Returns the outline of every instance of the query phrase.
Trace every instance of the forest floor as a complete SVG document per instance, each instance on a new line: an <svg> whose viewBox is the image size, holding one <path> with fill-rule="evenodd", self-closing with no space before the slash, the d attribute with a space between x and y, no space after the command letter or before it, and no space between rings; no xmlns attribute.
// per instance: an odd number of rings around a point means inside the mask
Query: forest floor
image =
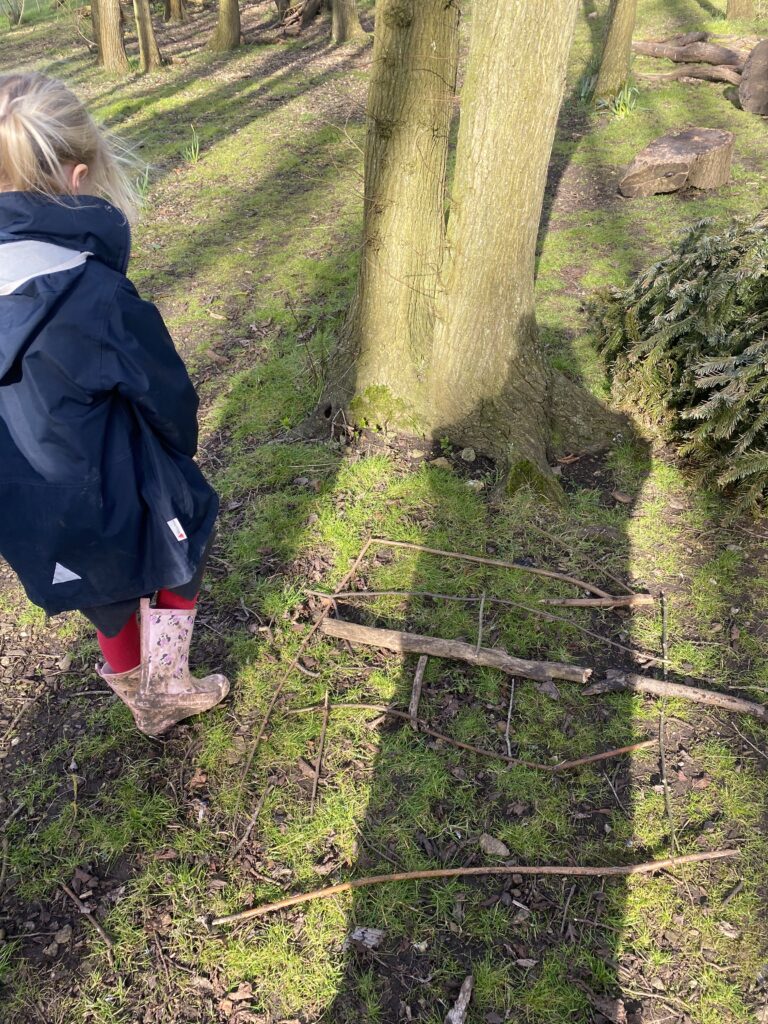
<svg viewBox="0 0 768 1024"><path fill-rule="evenodd" d="M728 521L726 505L696 485L661 442L638 422L601 457L566 450L559 467L568 502L553 508L526 491L498 499L493 468L442 443L430 448L372 434L344 442L275 443L314 406L324 364L353 292L359 251L365 94L371 48L333 49L322 19L301 39L267 43L273 3L244 4L245 47L228 56L204 51L215 12L195 7L188 25L160 28L161 45L174 62L156 74L111 80L96 68L71 15L30 8L30 23L0 37L0 71L34 65L67 79L148 164L143 224L136 234L131 276L164 313L204 399L202 461L222 495L221 529L202 599L195 663L226 670L234 685L226 705L171 732L164 742L146 740L93 672L98 649L77 614L46 621L0 567L0 1016L5 1024L199 1024L442 1023L467 974L475 977L469 1024L593 1022L728 1024L768 1021L768 927L766 909L768 730L755 721L681 702L624 695L586 697L571 683L539 687L497 672L430 658L419 713L434 729L463 742L549 764L657 736L665 714L666 807L659 745L557 776L459 750L362 708L330 710L316 801L311 799L323 714L288 712L315 704L386 703L408 710L416 660L307 637L318 601L307 592L336 589L370 535L552 568L610 590L665 592L670 676L766 702L768 690L768 521ZM625 284L694 220L753 216L768 205L768 138L763 120L737 110L721 85L641 84L636 106L624 117L589 109L580 98L608 3L583 1L547 194L537 284L541 331L551 361L605 401L610 395L583 304L597 287ZM338 614L356 621L500 646L518 655L617 668L638 667L626 648L659 657L663 638L660 606L630 612L554 609L562 618L541 618L539 600L575 594L565 582L374 544L344 588L397 595L338 599ZM205 919L348 878L400 870L485 864L623 864L737 846L739 858L627 880L511 876L385 885L314 902L237 927L206 930ZM688 125L727 128L737 135L733 180L717 191L622 201L615 185L634 153L663 131ZM724 38L767 29L724 22L725 0L640 0L639 38L704 29ZM345 938L360 926L385 932L373 951ZM76 892L110 937L110 948L61 887ZM277 685L283 691L252 761L253 742ZM483 834L505 844L498 857L480 849ZM454 602L413 592L475 598ZM647 59L636 70L663 70Z"/></svg>

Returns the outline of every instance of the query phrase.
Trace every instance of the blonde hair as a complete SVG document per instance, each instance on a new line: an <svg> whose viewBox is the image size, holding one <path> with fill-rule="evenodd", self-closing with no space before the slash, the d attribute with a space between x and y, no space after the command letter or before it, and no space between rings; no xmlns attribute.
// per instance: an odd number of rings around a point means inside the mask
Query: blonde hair
<svg viewBox="0 0 768 1024"><path fill-rule="evenodd" d="M37 72L0 75L0 187L14 191L28 191L50 197L70 193L65 167L68 163L88 165L87 191L108 201L121 210L130 223L137 217L137 195L128 173L131 160L119 143L98 127L80 100L61 82Z"/></svg>

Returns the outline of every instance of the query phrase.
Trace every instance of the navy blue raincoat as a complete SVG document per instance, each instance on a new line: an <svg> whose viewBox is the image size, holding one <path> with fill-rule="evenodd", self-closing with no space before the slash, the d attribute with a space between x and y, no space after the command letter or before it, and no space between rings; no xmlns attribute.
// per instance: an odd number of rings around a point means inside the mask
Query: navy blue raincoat
<svg viewBox="0 0 768 1024"><path fill-rule="evenodd" d="M101 199L85 196L43 199L26 192L0 193L0 554L16 571L31 601L52 613L125 601L161 588L181 586L195 575L219 510L216 496L193 460L197 445L197 396L157 308L142 299L125 275L130 253L130 231L122 213Z"/></svg>

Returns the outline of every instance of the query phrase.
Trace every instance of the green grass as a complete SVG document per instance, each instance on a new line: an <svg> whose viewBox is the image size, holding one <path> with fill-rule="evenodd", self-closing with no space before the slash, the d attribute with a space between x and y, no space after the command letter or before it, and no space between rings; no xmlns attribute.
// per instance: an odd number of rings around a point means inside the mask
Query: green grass
<svg viewBox="0 0 768 1024"><path fill-rule="evenodd" d="M617 883L578 882L560 879L515 887L530 914L520 918L500 879L382 886L308 905L301 914L275 916L240 930L208 934L200 919L356 875L480 862L479 836L488 831L525 863L609 863L667 856L672 842L654 750L559 777L468 755L354 709L330 715L317 810L311 815L304 763L317 757L322 717L286 711L323 701L409 704L414 660L315 639L303 657L308 674L291 671L267 738L243 779L248 747L304 633L290 621L308 588L329 591L341 580L369 534L554 567L612 588L616 577L668 593L670 670L733 686L768 686L768 570L747 538L723 527L722 505L697 489L641 425L616 441L600 477L585 471L561 508L550 508L524 489L501 502L469 490L460 475L424 464L415 470L394 453L318 442L265 444L299 423L316 402L325 361L353 293L359 258L362 123L355 113L365 85L366 68L317 44L288 43L277 66L273 47L250 47L223 59L192 49L160 76L117 83L102 76L59 23L43 20L0 38L0 66L39 59L89 97L98 115L136 145L149 172L132 273L146 295L159 303L199 380L203 403L203 456L222 496L221 532L203 606L234 684L231 702L158 747L141 739L121 705L72 697L97 652L86 628L74 616L47 623L18 593L3 597L2 613L29 635L73 651L78 661L62 685L87 730L52 742L39 760L16 766L8 784L11 805L25 808L8 828L10 882L23 900L51 900L76 867L90 865L100 876L128 863L128 877L103 924L115 942L113 975L98 939L84 933L86 951L67 986L51 982L10 943L0 946L0 981L10 1020L34 1020L28 994L41 989L53 1020L123 1024L147 1009L170 1020L216 1020L218 999L247 981L252 987L251 1009L266 1020L392 1022L393 984L418 1021L441 1022L462 979L475 974L471 1024L493 1012L524 1024L588 1020L588 1001L574 974L603 995L648 986L657 972L670 972L669 991L690 1006L694 1024L747 1024L755 1007L751 988L767 952L761 912L768 791L759 756L744 752L726 717L667 701L666 715L707 786L676 789L672 809L681 848L738 844L739 863ZM542 239L536 289L542 338L551 362L605 400L610 394L582 306L590 288L625 282L693 218L752 215L768 200L762 168L767 154L763 124L730 106L718 86L641 86L636 106L619 121L569 98L583 128L556 141L555 158L568 161L564 188L596 190L596 202L559 200ZM654 735L659 704L629 694L588 700L566 683L555 701L523 683L517 685L509 740L516 756L549 763ZM584 635L580 626L654 654L661 650L660 616L560 609L566 622L486 601L482 641L525 655L602 666L621 663L622 653ZM738 137L733 183L713 194L622 201L613 188L622 166L651 138L684 122L730 128ZM358 588L495 597L536 609L545 596L574 596L568 585L410 551L372 551L357 576ZM510 681L498 672L430 659L420 713L453 738L503 751ZM478 605L403 595L356 602L364 621L477 642ZM640 0L640 36L728 27L694 0ZM342 951L353 923L387 929L380 960ZM568 84L574 89L590 60L598 23L581 16ZM265 799L248 844L232 853L261 796ZM765 729L741 720L738 729L764 747ZM212 633L200 631L194 655L207 662ZM718 928L723 919L741 931L736 944ZM339 113L338 96L350 97L351 120ZM193 124L200 149L185 158ZM629 506L608 497L614 489L630 496ZM674 945L659 944L665 930L679 935ZM745 887L723 903L737 878ZM620 968L640 964L629 982Z"/></svg>

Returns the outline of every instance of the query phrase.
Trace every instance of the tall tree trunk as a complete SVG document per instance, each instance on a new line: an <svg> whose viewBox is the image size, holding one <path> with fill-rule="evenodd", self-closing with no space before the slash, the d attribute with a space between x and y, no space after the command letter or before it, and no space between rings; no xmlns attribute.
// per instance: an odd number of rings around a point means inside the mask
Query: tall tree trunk
<svg viewBox="0 0 768 1024"><path fill-rule="evenodd" d="M728 0L727 5L727 11L726 15L729 20L752 19L755 17L755 5L754 0Z"/></svg>
<svg viewBox="0 0 768 1024"><path fill-rule="evenodd" d="M125 72L129 70L129 64L125 50L123 35L122 17L119 0L98 0L99 12L100 51L104 68L111 72Z"/></svg>
<svg viewBox="0 0 768 1024"><path fill-rule="evenodd" d="M149 0L133 0L140 54L140 64L142 72L146 72L160 68L164 63L157 42L152 21Z"/></svg>
<svg viewBox="0 0 768 1024"><path fill-rule="evenodd" d="M538 343L534 307L535 250L548 167L563 91L577 5L571 0L549 0L545 19L536 1L478 0L475 5L466 81L462 93L462 109L442 292L438 304L430 380L430 404L434 433L473 446L511 467L546 469L549 376Z"/></svg>
<svg viewBox="0 0 768 1024"><path fill-rule="evenodd" d="M103 64L103 58L101 44L101 35L99 5L100 0L91 0L91 14L93 39L96 47L97 61L98 64Z"/></svg>
<svg viewBox="0 0 768 1024"><path fill-rule="evenodd" d="M188 21L188 16L185 3L185 0L165 0L164 20L169 23L184 23Z"/></svg>
<svg viewBox="0 0 768 1024"><path fill-rule="evenodd" d="M361 25L357 9L356 0L332 0L332 41L336 44L343 44L355 40L364 40L367 36Z"/></svg>
<svg viewBox="0 0 768 1024"><path fill-rule="evenodd" d="M330 381L321 409L330 420L342 409L349 409L356 421L418 429L423 416L425 375L431 351L434 302L444 243L445 178L458 49L458 9L444 0L379 0L368 100L362 261L357 291L329 377Z"/></svg>
<svg viewBox="0 0 768 1024"><path fill-rule="evenodd" d="M637 0L612 0L608 18L608 24L595 91L595 98L614 97L623 87L629 75L631 54L632 38L637 14Z"/></svg>
<svg viewBox="0 0 768 1024"><path fill-rule="evenodd" d="M239 4L238 0L219 0L219 14L217 26L210 43L210 49L220 53L235 49L240 46L241 25Z"/></svg>

